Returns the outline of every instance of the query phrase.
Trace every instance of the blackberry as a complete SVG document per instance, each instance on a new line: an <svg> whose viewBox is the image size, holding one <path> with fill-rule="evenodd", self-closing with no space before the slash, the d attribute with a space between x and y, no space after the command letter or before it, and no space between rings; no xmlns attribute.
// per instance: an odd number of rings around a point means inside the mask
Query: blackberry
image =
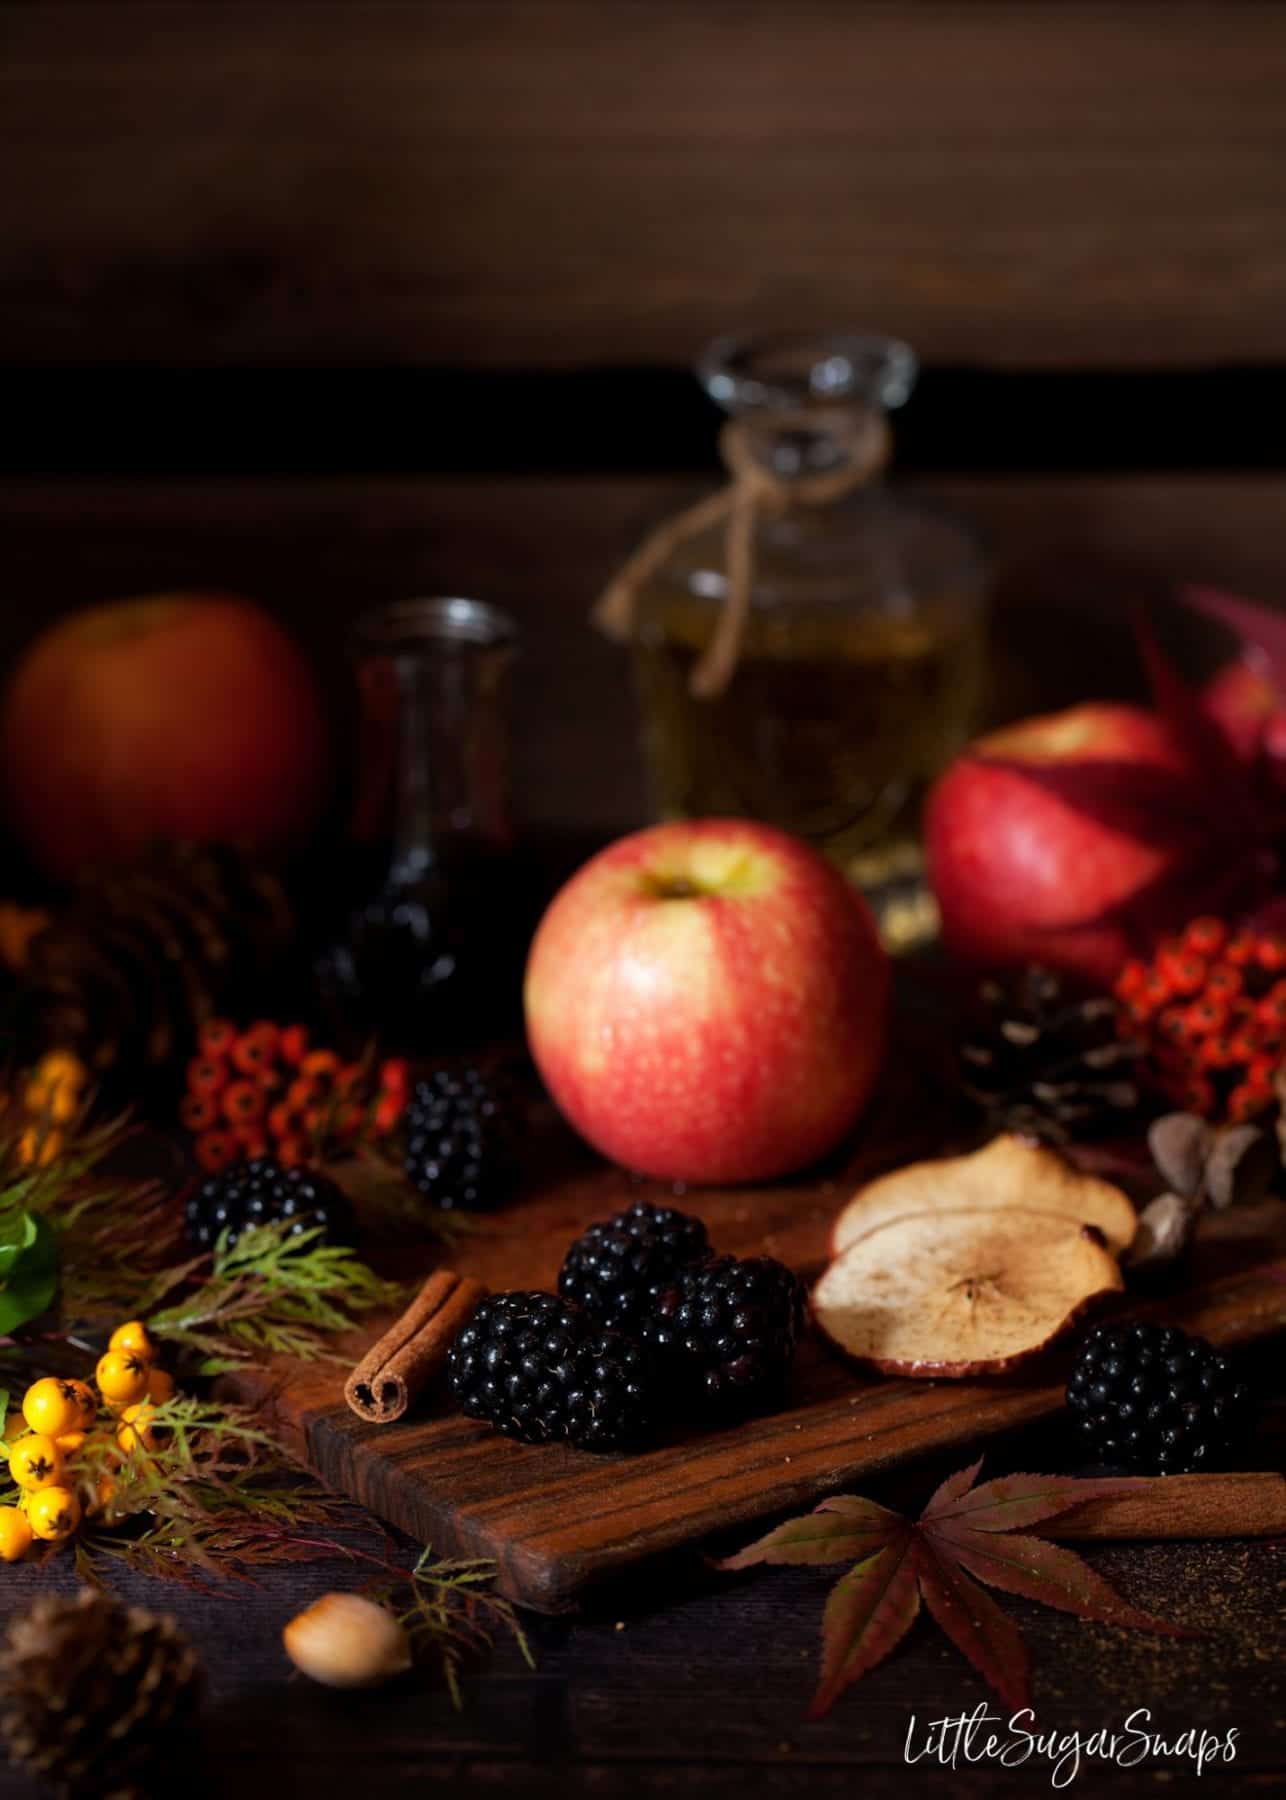
<svg viewBox="0 0 1286 1800"><path fill-rule="evenodd" d="M477 1069L439 1070L418 1083L406 1114L405 1174L423 1196L441 1210L476 1210L503 1202L513 1187L516 1172L511 1136L500 1097Z"/></svg>
<svg viewBox="0 0 1286 1800"><path fill-rule="evenodd" d="M677 1210L639 1202L608 1220L591 1225L571 1246L562 1265L558 1287L561 1297L609 1325L626 1331L635 1331L663 1288L671 1284L681 1268L710 1255L705 1224Z"/></svg>
<svg viewBox="0 0 1286 1800"><path fill-rule="evenodd" d="M191 1245L202 1252L213 1249L224 1231L231 1246L246 1228L280 1220L289 1220L288 1237L321 1227L328 1243L352 1243L355 1225L349 1202L333 1181L313 1170L301 1168L283 1169L274 1159L265 1157L234 1165L202 1182L186 1204L186 1232Z"/></svg>
<svg viewBox="0 0 1286 1800"><path fill-rule="evenodd" d="M485 1299L452 1345L447 1364L449 1390L468 1417L484 1420L506 1435L530 1443L565 1440L582 1449L604 1451L635 1446L647 1432L651 1410L643 1356L637 1344L615 1332L603 1329L551 1294L518 1291Z"/></svg>
<svg viewBox="0 0 1286 1800"><path fill-rule="evenodd" d="M745 1411L763 1403L785 1385L806 1312L804 1288L792 1271L775 1259L762 1257L740 1260L726 1256L681 1269L673 1285L658 1296L643 1325L643 1341L677 1396L689 1396L695 1391L709 1407L722 1412Z"/></svg>
<svg viewBox="0 0 1286 1800"><path fill-rule="evenodd" d="M1067 1401L1093 1454L1108 1464L1148 1473L1193 1472L1217 1464L1246 1435L1253 1412L1250 1389L1239 1382L1230 1361L1206 1342L1172 1327L1142 1324L1097 1327L1084 1339L1068 1383Z"/></svg>

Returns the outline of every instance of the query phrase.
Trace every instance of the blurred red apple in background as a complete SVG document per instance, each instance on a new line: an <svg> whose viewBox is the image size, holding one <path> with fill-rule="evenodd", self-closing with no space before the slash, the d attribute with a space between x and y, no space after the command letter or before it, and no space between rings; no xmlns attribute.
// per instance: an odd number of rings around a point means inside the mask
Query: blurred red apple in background
<svg viewBox="0 0 1286 1800"><path fill-rule="evenodd" d="M14 830L39 867L53 876L70 877L83 863L118 861L162 837L227 841L264 853L298 842L316 823L328 793L329 751L323 702L311 667L286 633L261 609L234 596L178 593L105 605L77 613L51 627L29 649L10 680L0 713L0 749L6 810Z"/></svg>
<svg viewBox="0 0 1286 1800"><path fill-rule="evenodd" d="M1038 962L1106 986L1138 945L1139 912L1146 910L1156 930L1180 923L1201 907L1176 877L1199 856L1209 829L1201 815L1202 793L1194 793L1194 768L1168 725L1155 713L1126 705L1088 704L1007 727L976 742L951 765L930 794L926 817L926 849L947 948L961 959L984 968Z"/></svg>
<svg viewBox="0 0 1286 1800"><path fill-rule="evenodd" d="M552 1096L574 1127L605 1156L636 1172L660 1178L710 1183L763 1180L803 1166L830 1150L857 1119L876 1079L886 1040L890 968L865 903L833 867L807 845L768 826L733 819L661 825L624 838L588 862L555 897L539 928L529 957L525 998L530 1049Z"/></svg>

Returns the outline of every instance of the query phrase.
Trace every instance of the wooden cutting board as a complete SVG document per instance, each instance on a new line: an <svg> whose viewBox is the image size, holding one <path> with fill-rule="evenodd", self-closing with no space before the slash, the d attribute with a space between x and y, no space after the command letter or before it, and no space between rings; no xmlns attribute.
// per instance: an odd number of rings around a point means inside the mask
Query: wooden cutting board
<svg viewBox="0 0 1286 1800"><path fill-rule="evenodd" d="M1007 1378L965 1382L894 1380L861 1373L811 1339L801 1348L788 1409L723 1430L676 1436L644 1454L601 1458L565 1447L518 1445L452 1412L438 1392L398 1425L374 1426L356 1419L342 1400L342 1370L294 1365L240 1379L243 1395L268 1401L279 1431L326 1482L440 1553L494 1558L502 1592L523 1605L549 1612L572 1608L587 1591L632 1567L715 1534L809 1506L828 1493L860 1490L863 1479L908 1459L957 1448L971 1454L990 1437L1059 1412L1066 1360L1050 1355ZM821 1271L831 1218L857 1182L918 1154L932 1154L930 1086L912 1081L896 1101L885 1098L845 1167L825 1177L760 1189L693 1192L676 1202L704 1218L719 1251L776 1254L807 1277ZM584 1161L547 1171L522 1200L461 1238L444 1260L497 1290L553 1287L566 1246L584 1227L640 1197L662 1198L670 1192ZM1215 1218L1198 1266L1201 1284L1173 1299L1139 1308L1227 1345L1243 1344L1286 1328L1286 1205L1274 1202ZM559 1128L550 1127L562 1154L577 1155ZM373 1326L354 1356L378 1335Z"/></svg>

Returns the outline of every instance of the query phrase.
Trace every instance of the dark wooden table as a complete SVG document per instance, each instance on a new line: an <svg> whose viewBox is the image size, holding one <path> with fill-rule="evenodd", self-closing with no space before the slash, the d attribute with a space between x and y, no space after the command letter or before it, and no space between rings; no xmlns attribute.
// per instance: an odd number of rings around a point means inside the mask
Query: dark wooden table
<svg viewBox="0 0 1286 1800"><path fill-rule="evenodd" d="M278 1641L282 1626L301 1606L328 1589L358 1585L363 1578L339 1558L281 1571L215 1599L140 1580L126 1585L132 1600L174 1611L201 1649L211 1677L205 1729L181 1784L190 1795L379 1797L446 1782L460 1792L581 1796L691 1795L1032 1794L1050 1790L1048 1763L1009 1770L903 1761L909 1731L921 1750L929 1721L998 1704L941 1635L921 1622L906 1645L815 1725L802 1722L812 1686L826 1571L772 1570L735 1578L714 1576L695 1558L582 1618L528 1620L538 1668L529 1671L510 1642L468 1678L461 1712L428 1676L368 1694L334 1694L293 1676ZM1280 1543L1114 1547L1090 1552L1090 1560L1133 1600L1209 1630L1209 1636L1181 1643L1094 1626L1017 1601L1006 1602L1031 1646L1040 1729L1091 1734L1142 1707L1153 1713L1150 1729L1174 1739L1190 1726L1239 1734L1236 1762L1198 1776L1190 1762L1149 1758L1127 1770L1087 1759L1074 1791L1103 1796L1282 1791L1286 1768L1286 1551ZM24 1568L4 1573L0 1613L10 1617L49 1578ZM35 1794L27 1780L9 1770L0 1775L2 1800ZM990 1467L1036 1461L1014 1445Z"/></svg>
<svg viewBox="0 0 1286 1800"><path fill-rule="evenodd" d="M181 1784L189 1795L377 1797L442 1783L467 1791L625 1799L638 1795L1027 1795L1051 1791L1047 1764L1012 1770L903 1762L909 1726L971 1710L989 1695L957 1653L926 1623L821 1724L805 1725L828 1572L765 1571L738 1578L714 1577L695 1555L579 1619L531 1620L534 1674L507 1642L467 1682L463 1712L428 1678L365 1696L332 1695L292 1675L280 1646L280 1627L317 1594L364 1580L339 1557L269 1575L220 1599L132 1582L130 1598L174 1611L200 1647L211 1676L206 1727ZM573 482L91 483L13 483L0 494L6 605L0 612L0 653L9 654L49 613L71 604L198 578L264 596L319 647L335 647L345 619L368 601L464 582L518 611L528 640L516 724L521 812L529 827L567 826L599 838L635 822L643 807L624 659L583 626L593 591L644 526L689 495L691 482L578 480ZM1286 1780L1286 1552L1280 1544L1116 1547L1088 1553L1131 1599L1210 1629L1208 1637L1180 1643L1112 1631L1007 1600L1031 1647L1042 1725L1089 1734L1147 1706L1155 1729L1173 1738L1189 1726L1240 1731L1237 1761L1198 1778L1188 1763L1148 1760L1131 1770L1087 1763L1074 1791L1111 1796L1283 1790ZM1133 584L1084 585L1056 549L1073 537L1118 569L1181 573L1267 592L1285 564L1280 474L1266 477L947 482L948 493L1003 538L1015 645L1025 620L1048 634L1051 616L1077 626L1058 635L1060 651L1085 637L1087 597L1122 599ZM1058 1469L1066 1448L1056 1431L995 1450L987 1467ZM0 1570L0 1623L29 1602L42 1578L25 1568ZM936 1473L924 1469L900 1479L907 1504L926 1499ZM1286 1467L1286 1429L1261 1441L1262 1466ZM0 1769L0 1800L34 1792L21 1775ZM1266 1349L1259 1359L1286 1400L1286 1375ZM1058 676L1084 694L1092 680L1079 668Z"/></svg>

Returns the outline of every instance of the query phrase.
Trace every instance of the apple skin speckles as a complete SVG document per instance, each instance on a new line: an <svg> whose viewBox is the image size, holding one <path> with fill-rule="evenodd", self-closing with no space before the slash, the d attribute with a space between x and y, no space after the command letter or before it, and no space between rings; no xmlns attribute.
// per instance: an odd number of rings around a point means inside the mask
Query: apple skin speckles
<svg viewBox="0 0 1286 1800"><path fill-rule="evenodd" d="M769 1179L807 1165L829 1151L854 1124L868 1098L884 1055L890 970L867 907L833 867L805 844L770 827L744 821L710 820L659 826L623 839L587 863L553 900L532 945L525 992L529 1047L551 1094L573 1126L607 1157L639 1173L663 1179L720 1183Z"/></svg>

